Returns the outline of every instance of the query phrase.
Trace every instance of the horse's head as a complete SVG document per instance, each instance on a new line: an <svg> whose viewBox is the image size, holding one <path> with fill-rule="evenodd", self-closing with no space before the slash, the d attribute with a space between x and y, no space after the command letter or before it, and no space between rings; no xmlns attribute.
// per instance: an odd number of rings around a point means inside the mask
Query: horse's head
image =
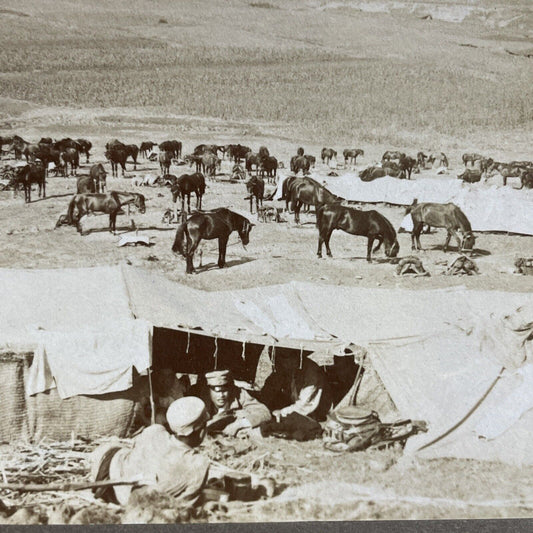
<svg viewBox="0 0 533 533"><path fill-rule="evenodd" d="M400 248L399 245L398 240L395 238L392 242L385 239L384 246L385 244L385 255L392 258L397 257Z"/></svg>
<svg viewBox="0 0 533 533"><path fill-rule="evenodd" d="M251 230L254 225L249 220L245 219L244 218L242 226L238 231L239 236L243 245L246 246L249 242L249 235Z"/></svg>
<svg viewBox="0 0 533 533"><path fill-rule="evenodd" d="M146 210L145 203L145 199L144 195L140 194L136 194L135 197L134 203L135 207L139 210L141 214L144 214Z"/></svg>
<svg viewBox="0 0 533 533"><path fill-rule="evenodd" d="M461 245L461 250L464 251L473 251L475 244L475 238L474 234L470 231L464 233Z"/></svg>

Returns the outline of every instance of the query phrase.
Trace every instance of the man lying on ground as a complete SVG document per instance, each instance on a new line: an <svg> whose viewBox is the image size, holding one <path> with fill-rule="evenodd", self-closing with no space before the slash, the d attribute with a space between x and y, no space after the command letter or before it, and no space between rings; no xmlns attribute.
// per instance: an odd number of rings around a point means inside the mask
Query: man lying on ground
<svg viewBox="0 0 533 533"><path fill-rule="evenodd" d="M209 418L207 425L209 431L221 431L228 436L235 436L241 431L257 427L271 419L271 414L268 408L250 395L246 390L236 386L229 370L207 372L204 382L194 387L191 393L196 395L204 401Z"/></svg>

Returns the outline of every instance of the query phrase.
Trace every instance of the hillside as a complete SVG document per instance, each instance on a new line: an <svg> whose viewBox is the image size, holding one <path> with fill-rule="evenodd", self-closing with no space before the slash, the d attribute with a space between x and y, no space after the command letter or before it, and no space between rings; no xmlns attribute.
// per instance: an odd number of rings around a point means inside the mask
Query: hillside
<svg viewBox="0 0 533 533"><path fill-rule="evenodd" d="M512 138L530 145L533 120L533 73L531 59L521 54L533 47L531 26L532 8L528 2L513 2L512 7L490 0L476 2L296 1L177 1L117 0L112 4L57 1L52 5L34 0L6 1L0 15L2 25L0 73L2 96L43 106L65 106L87 108L116 107L157 110L174 114L282 124L290 131L317 141L330 137L371 142L452 144L456 141L477 144L505 132L514 132ZM2 105L3 128L22 124L13 119L23 106ZM431 13L432 19L420 18Z"/></svg>

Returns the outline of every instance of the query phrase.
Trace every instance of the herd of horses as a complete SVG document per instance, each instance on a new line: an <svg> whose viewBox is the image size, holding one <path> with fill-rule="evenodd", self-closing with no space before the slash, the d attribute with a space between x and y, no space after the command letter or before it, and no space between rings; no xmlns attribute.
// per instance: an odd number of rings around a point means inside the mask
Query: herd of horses
<svg viewBox="0 0 533 533"><path fill-rule="evenodd" d="M218 239L219 247L218 266L224 266L228 237L236 230L243 244L248 244L253 225L248 218L224 207L203 212L202 199L206 190L206 177L212 177L220 165L219 154L235 163L234 171L244 162L248 179L246 184L252 213L254 199L257 212L262 204L265 192L265 178L276 182L277 159L263 146L256 152L241 144L224 145L204 144L196 146L192 153L184 156L182 142L172 140L157 144L150 141L142 142L140 147L113 139L105 145L105 157L110 162L112 175L117 177L119 165L124 172L127 160L131 159L135 169L139 156L153 159L153 150L157 146L164 183L168 186L174 204L181 198L181 220L171 250L186 257L186 273L194 272L193 256L202 239ZM296 155L290 159L291 175L280 183L281 199L285 200L287 210L294 212L295 222L300 224L300 210L314 207L318 237L317 257L322 257L323 245L331 258L330 239L335 229L367 238L367 261L372 263L372 256L383 246L386 257L393 258L399 254L399 243L393 226L388 219L376 210L365 211L351 205L308 175L317 159L298 147ZM84 153L88 164L92 144L82 139L63 139L57 142L45 137L33 146L17 136L0 138L0 145L8 145L20 159L25 156L28 162L16 172L15 185L24 187L25 202L31 202L31 185L39 185L39 196L46 197L46 178L49 162L63 162L65 170L70 164L71 175L76 175L79 167L79 154ZM69 202L67 213L59 218L56 226L73 225L82 233L81 218L92 213L109 214L109 231L115 233L117 216L125 206L133 206L141 213L146 212L146 199L141 193L107 190L106 170L102 163L95 163L90 167L88 175L77 176L77 190ZM472 252L476 241L470 224L464 213L453 204L420 203L416 202L405 210L413 219L412 250L421 250L420 236L424 227L446 228L447 234L442 250L447 251L451 238L455 238L459 252ZM380 165L367 168L359 176L365 182L386 174L410 179L411 172L429 165L448 166L446 154L438 153L427 156L420 151L415 159L397 151L386 151ZM520 175L531 171L531 162L500 163L476 154L464 154L465 171L500 172L505 178L516 175L516 168L520 168ZM183 164L196 165L195 172L177 176L169 174L170 164L183 157ZM356 148L343 150L345 165L356 163L357 157L364 156L364 150ZM329 165L337 156L337 151L325 147L320 154L323 164ZM196 196L196 210L191 214L191 194Z"/></svg>

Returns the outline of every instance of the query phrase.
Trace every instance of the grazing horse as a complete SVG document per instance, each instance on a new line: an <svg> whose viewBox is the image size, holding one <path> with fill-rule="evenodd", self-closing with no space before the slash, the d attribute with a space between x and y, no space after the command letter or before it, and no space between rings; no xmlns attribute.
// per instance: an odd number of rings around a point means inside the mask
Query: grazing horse
<svg viewBox="0 0 533 533"><path fill-rule="evenodd" d="M181 213L185 213L185 197L187 197L187 205L188 213L190 213L190 195L194 192L196 196L196 208L197 210L202 208L202 198L205 193L206 185L204 176L200 173L195 173L193 174L184 174L175 180L171 187L172 198L174 203L176 203L178 197L181 197Z"/></svg>
<svg viewBox="0 0 533 533"><path fill-rule="evenodd" d="M399 251L399 245L394 228L388 219L375 210L363 211L337 203L323 205L318 209L317 216L319 235L317 257L322 258L322 245L325 244L328 257L332 256L329 243L333 230L340 229L348 233L367 237L367 254L366 258L369 263L372 261L371 252L377 252L383 242L385 246L385 253L387 257L396 257ZM374 240L379 241L372 251Z"/></svg>
<svg viewBox="0 0 533 533"><path fill-rule="evenodd" d="M81 148L77 141L73 139L69 138L64 138L54 143L54 148L55 148L62 152L66 151L69 148L75 149L79 152Z"/></svg>
<svg viewBox="0 0 533 533"><path fill-rule="evenodd" d="M261 160L260 167L260 173L262 178L264 178L266 173L267 179L269 183L271 182L275 183L278 165L277 159L273 156L267 156Z"/></svg>
<svg viewBox="0 0 533 533"><path fill-rule="evenodd" d="M213 153L209 151L207 151L202 154L201 159L201 163L203 171L205 175L213 179L215 178L217 169L220 169L221 164L221 160Z"/></svg>
<svg viewBox="0 0 533 533"><path fill-rule="evenodd" d="M82 232L80 221L83 216L95 212L102 212L109 215L109 232L116 233L116 218L124 205L134 205L141 213L145 213L145 198L142 194L136 193L128 193L116 191L111 191L106 193L92 193L76 194L71 200L68 208L66 220L68 224L76 225L78 232ZM73 215L77 209L77 216Z"/></svg>
<svg viewBox="0 0 533 533"><path fill-rule="evenodd" d="M216 157L219 148L218 145L212 144L200 144L195 147L193 151L193 155L202 155L206 153L210 153L215 155Z"/></svg>
<svg viewBox="0 0 533 533"><path fill-rule="evenodd" d="M447 168L449 167L449 164L447 156L442 152L435 152L437 153L432 153L428 156L427 161L432 167L436 167L438 168L442 167Z"/></svg>
<svg viewBox="0 0 533 533"><path fill-rule="evenodd" d="M334 150L330 148L326 148L324 147L321 152L321 155L322 163L325 164L329 165L331 159L335 158L336 160L337 156L337 152Z"/></svg>
<svg viewBox="0 0 533 533"><path fill-rule="evenodd" d="M112 170L112 177L118 177L118 165L120 165L122 169L123 178L126 170L126 166L127 154L123 149L108 149L105 153L105 157L110 161Z"/></svg>
<svg viewBox="0 0 533 533"><path fill-rule="evenodd" d="M155 143L151 141L142 141L140 145L139 152L142 157L146 158L156 144L157 143Z"/></svg>
<svg viewBox="0 0 533 533"><path fill-rule="evenodd" d="M64 173L65 178L68 174L68 166L70 163L71 169L71 175L76 175L77 169L79 166L79 153L77 149L71 148L67 148L61 154L61 160L63 161Z"/></svg>
<svg viewBox="0 0 533 533"><path fill-rule="evenodd" d="M364 150L360 149L345 149L344 151L343 149L343 154L345 166L347 166L348 162L348 160L350 160L350 164L355 166L356 164L356 160L358 156L364 156Z"/></svg>
<svg viewBox="0 0 533 533"><path fill-rule="evenodd" d="M304 175L309 174L310 165L310 161L303 155L296 155L291 158L290 163L290 169L292 173L297 174L301 170Z"/></svg>
<svg viewBox="0 0 533 533"><path fill-rule="evenodd" d="M189 154L184 157L184 159L185 163L189 164L189 167L192 167L193 164L195 164L195 169L197 173L201 172L203 170L202 165L202 157L204 156L200 155Z"/></svg>
<svg viewBox="0 0 533 533"><path fill-rule="evenodd" d="M181 253L186 259L186 273L190 274L194 273L193 259L194 253L202 239L218 239L219 249L218 266L222 269L225 265L225 260L227 244L230 235L233 231L237 231L243 245L246 246L249 242L249 235L253 225L248 219L226 208L219 208L209 212L198 212L193 214L178 227L172 249L174 253Z"/></svg>
<svg viewBox="0 0 533 533"><path fill-rule="evenodd" d="M400 170L404 171L404 178L407 177L410 181L411 177L412 171L416 164L417 164L417 160L411 157L407 156L400 158L399 164Z"/></svg>
<svg viewBox="0 0 533 533"><path fill-rule="evenodd" d="M442 227L447 229L447 236L442 250L446 253L452 234L456 240L458 245L458 251L472 251L475 244L475 237L472 231L471 225L465 214L453 203L442 204L436 203L422 203L418 204L416 200L406 210L406 215L410 213L413 221L413 228L411 236L412 242L412 250L421 249L419 237L425 223L432 227ZM462 242L457 235L456 231L460 231L463 235Z"/></svg>
<svg viewBox="0 0 533 533"><path fill-rule="evenodd" d="M17 170L14 181L15 190L18 190L19 183L23 187L25 196L25 203L31 203L31 187L33 183L37 183L39 186L39 197L46 198L45 168L43 164L39 163L30 163Z"/></svg>
<svg viewBox="0 0 533 533"><path fill-rule="evenodd" d="M38 159L43 163L47 176L48 174L48 167L50 162L53 162L57 168L61 167L60 152L56 149L53 148L51 144L44 144L40 143L37 145L28 145L24 151L24 154L29 162L34 162Z"/></svg>
<svg viewBox="0 0 533 533"><path fill-rule="evenodd" d="M120 149L124 150L125 146L126 145L117 139L114 139L110 141L105 145L106 150Z"/></svg>
<svg viewBox="0 0 533 533"><path fill-rule="evenodd" d="M134 170L136 170L137 160L139 149L136 144L127 144L129 145L125 145L124 150L126 152L127 156L132 158L134 165Z"/></svg>
<svg viewBox="0 0 533 533"><path fill-rule="evenodd" d="M475 162L484 159L484 156L481 155L476 153L464 153L462 156L462 160L466 168L468 165L468 163L471 163L471 166L474 166Z"/></svg>
<svg viewBox="0 0 533 533"><path fill-rule="evenodd" d="M406 156L406 154L405 153L397 151L387 151L383 154L382 158L382 162L384 161L399 160L403 159L401 158Z"/></svg>
<svg viewBox="0 0 533 533"><path fill-rule="evenodd" d="M498 172L503 178L503 183L506 187L508 177L520 177L523 171L524 167L517 165L509 164L498 162L493 162L487 170L486 177L489 178Z"/></svg>
<svg viewBox="0 0 533 533"><path fill-rule="evenodd" d="M246 159L247 152L251 152L251 149L247 146L239 144L230 144L227 148L227 152L231 161L232 159L236 164L240 164L241 159Z"/></svg>
<svg viewBox="0 0 533 533"><path fill-rule="evenodd" d="M94 180L96 189L95 193L96 192L103 193L106 186L106 178L107 174L104 167L100 162L91 166L89 173L90 177Z"/></svg>
<svg viewBox="0 0 533 533"><path fill-rule="evenodd" d="M162 175L169 174L169 172L172 160L172 152L168 151L161 151L159 154L159 162Z"/></svg>
<svg viewBox="0 0 533 533"><path fill-rule="evenodd" d="M252 207L253 203L253 199L255 196L256 210L259 213L259 204L263 206L264 191L265 185L264 181L259 177L252 177L246 184L247 191L251 195L249 196L250 206L250 213L253 213L253 209Z"/></svg>
<svg viewBox="0 0 533 533"><path fill-rule="evenodd" d="M92 147L92 143L91 142L87 140L82 138L78 138L76 141L79 147L79 152L85 154L86 158L86 163L88 164L89 163L90 151Z"/></svg>
<svg viewBox="0 0 533 533"><path fill-rule="evenodd" d="M336 196L323 186L316 181L310 178L305 177L294 180L290 185L289 192L291 200L291 207L295 215L295 223L300 223L299 213L303 204L315 206L315 213L317 213L320 205L341 202L343 198Z"/></svg>
<svg viewBox="0 0 533 533"><path fill-rule="evenodd" d="M316 163L316 157L312 155L306 154L301 154L304 158L308 160L310 169L311 167L314 168Z"/></svg>
<svg viewBox="0 0 533 533"><path fill-rule="evenodd" d="M95 179L91 176L81 176L77 178L77 194L89 193L93 193L100 192L97 189Z"/></svg>

